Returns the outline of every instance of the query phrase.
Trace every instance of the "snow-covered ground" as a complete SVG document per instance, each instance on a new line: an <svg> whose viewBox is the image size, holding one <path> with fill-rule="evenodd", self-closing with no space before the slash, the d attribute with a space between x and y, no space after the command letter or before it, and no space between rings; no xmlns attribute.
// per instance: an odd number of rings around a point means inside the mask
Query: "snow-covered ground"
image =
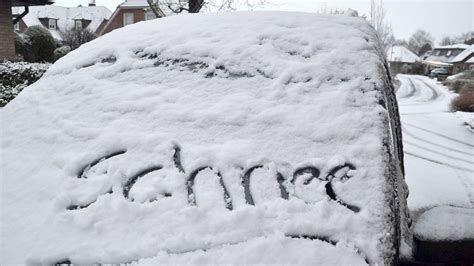
<svg viewBox="0 0 474 266"><path fill-rule="evenodd" d="M403 75L398 75L401 85L397 92L403 128L403 137L405 157L406 178L410 191L408 204L415 216L421 212L439 205L448 205L466 208L463 213L469 212L474 221L472 209L474 205L474 134L464 125L465 120L473 119L474 114L465 114L461 116L448 111L451 99L456 96L437 81L423 76ZM474 224L470 229L474 231ZM461 222L466 221L460 218ZM457 219L454 214L453 219ZM427 223L424 219L423 223Z"/></svg>

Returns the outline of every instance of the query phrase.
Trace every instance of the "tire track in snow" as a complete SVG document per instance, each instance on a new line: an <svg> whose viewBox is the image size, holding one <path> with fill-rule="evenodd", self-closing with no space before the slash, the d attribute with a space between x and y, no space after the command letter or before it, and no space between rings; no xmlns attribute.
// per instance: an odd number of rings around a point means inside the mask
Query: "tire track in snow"
<svg viewBox="0 0 474 266"><path fill-rule="evenodd" d="M438 93L431 87L430 87L420 79L416 78L407 77L403 77L408 81L409 86L413 89L410 91L409 95L401 97L399 98L404 100L409 99L413 100L416 102L408 103L401 103L398 105L403 106L417 106L424 105L430 103L435 99L438 97ZM431 90L432 94L431 98L427 100L423 99L420 99L420 97L412 97L421 95L421 91L420 86L416 86L413 82L414 79L423 82L425 86L426 86ZM434 98L432 97L437 96Z"/></svg>
<svg viewBox="0 0 474 266"><path fill-rule="evenodd" d="M447 146L437 143L424 139L420 137L409 131L406 127L402 125L403 134L409 136L417 140L430 144L434 146L440 147L451 151L461 153L465 155L472 156L474 156L474 153L470 153L465 151L460 150Z"/></svg>
<svg viewBox="0 0 474 266"><path fill-rule="evenodd" d="M429 133L437 136L442 137L461 144L474 148L474 145L469 143L464 142L459 140L442 134L432 131L426 129L421 127L404 122L403 123L403 124Z"/></svg>
<svg viewBox="0 0 474 266"><path fill-rule="evenodd" d="M399 106L417 106L431 103L438 99L441 99L443 95L440 91L433 86L428 83L421 78L417 77L404 77L399 80L406 80L411 88L414 90L410 90L409 94L401 96L397 95L398 98L403 100L410 99L416 101L409 103L400 103ZM420 97L412 97L421 95L421 91L425 91L421 88L427 87L430 92L431 90L431 95L429 99L420 99ZM417 87L413 82L414 79L419 82ZM419 86L420 82L424 86Z"/></svg>
<svg viewBox="0 0 474 266"><path fill-rule="evenodd" d="M420 81L422 83L431 90L432 94L431 98L428 100L433 101L440 97L439 96L438 91L433 87L423 80L419 78L416 78L416 80Z"/></svg>
<svg viewBox="0 0 474 266"><path fill-rule="evenodd" d="M457 157L449 155L447 155L438 151L428 148L422 146L409 141L404 141L405 144L409 144L410 145L426 151L442 156L455 160L465 162L469 164L473 164L474 166L474 162Z"/></svg>
<svg viewBox="0 0 474 266"><path fill-rule="evenodd" d="M413 96L416 92L417 91L413 83L410 78L405 77L402 79L399 80L408 80L408 85L410 89L408 93L404 95L402 95L398 94L397 97L401 99L404 98L409 98Z"/></svg>
<svg viewBox="0 0 474 266"><path fill-rule="evenodd" d="M429 158L424 156L413 153L409 151L404 150L404 154L409 155L414 157L432 162L438 164L463 171L471 172L474 170L468 168L460 167L450 164L438 161L434 159Z"/></svg>
<svg viewBox="0 0 474 266"><path fill-rule="evenodd" d="M416 88L413 83L411 79L408 79L410 88L410 90L408 94L404 96L404 98L408 98L414 96L417 90L416 89Z"/></svg>

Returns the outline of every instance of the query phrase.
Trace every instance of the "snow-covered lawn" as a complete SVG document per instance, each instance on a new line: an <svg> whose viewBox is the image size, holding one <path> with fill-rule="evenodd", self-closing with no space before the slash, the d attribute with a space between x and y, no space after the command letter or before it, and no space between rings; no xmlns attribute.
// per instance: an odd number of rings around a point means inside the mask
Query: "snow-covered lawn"
<svg viewBox="0 0 474 266"><path fill-rule="evenodd" d="M455 214L455 209L449 209L452 220L461 223L470 222L470 226L463 226L464 229L470 229L465 235L472 235L474 228L474 161L474 134L464 123L473 119L474 113L455 114L449 111L450 100L456 95L434 80L423 76L397 75L402 84L397 93L403 128L403 137L405 157L406 178L410 191L408 202L409 207L415 215L415 219L422 212L439 205L448 205L466 208L459 214L464 216L459 218ZM422 224L417 226L419 232L429 232L434 230L420 230L430 220L441 215L431 215L423 218ZM472 219L465 219L465 215L470 215ZM447 209L441 209L437 213Z"/></svg>

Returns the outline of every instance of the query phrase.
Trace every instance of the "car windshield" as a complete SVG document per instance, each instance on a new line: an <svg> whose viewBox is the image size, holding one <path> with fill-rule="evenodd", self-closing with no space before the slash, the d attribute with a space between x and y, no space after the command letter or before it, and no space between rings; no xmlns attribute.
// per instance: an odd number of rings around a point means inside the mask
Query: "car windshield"
<svg viewBox="0 0 474 266"><path fill-rule="evenodd" d="M2 153L5 157L25 159L5 166L2 171L7 180L2 190L3 212L16 214L2 219L3 240L9 243L6 261L12 264L25 262L52 264L69 260L78 264L143 262L154 265L166 264L231 262L235 264L313 262L324 264L390 264L394 262L399 243L400 222L392 218L399 207L394 197L406 197L395 141L394 94L375 32L364 18L345 15L334 16L300 13L268 12L236 12L204 15L174 16L129 25L89 42L57 61L43 77L2 110L4 128Z"/></svg>

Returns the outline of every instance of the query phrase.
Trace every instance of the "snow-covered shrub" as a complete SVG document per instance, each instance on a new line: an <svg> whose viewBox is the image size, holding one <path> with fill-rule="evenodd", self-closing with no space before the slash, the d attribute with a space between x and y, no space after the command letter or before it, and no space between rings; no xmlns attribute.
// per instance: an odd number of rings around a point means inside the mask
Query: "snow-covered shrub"
<svg viewBox="0 0 474 266"><path fill-rule="evenodd" d="M460 91L458 96L452 100L451 104L451 108L453 111L474 112L474 84L466 84Z"/></svg>
<svg viewBox="0 0 474 266"><path fill-rule="evenodd" d="M63 46L61 47L60 47L54 50L54 56L55 60L57 60L62 57L64 56L71 51L71 48L68 46Z"/></svg>
<svg viewBox="0 0 474 266"><path fill-rule="evenodd" d="M27 28L24 34L25 38L28 42L31 48L32 54L32 59L27 61L36 62L54 62L54 51L57 45L55 40L47 29L42 26L35 25Z"/></svg>
<svg viewBox="0 0 474 266"><path fill-rule="evenodd" d="M470 70L452 76L447 78L444 82L443 80L443 85L447 86L453 91L457 93L460 93L461 89L465 87L474 87L474 70Z"/></svg>
<svg viewBox="0 0 474 266"><path fill-rule="evenodd" d="M0 63L0 106L4 106L13 99L27 86L33 83L39 79L46 71L49 68L50 64L31 63L21 62L14 63L7 61L3 61L5 62Z"/></svg>

